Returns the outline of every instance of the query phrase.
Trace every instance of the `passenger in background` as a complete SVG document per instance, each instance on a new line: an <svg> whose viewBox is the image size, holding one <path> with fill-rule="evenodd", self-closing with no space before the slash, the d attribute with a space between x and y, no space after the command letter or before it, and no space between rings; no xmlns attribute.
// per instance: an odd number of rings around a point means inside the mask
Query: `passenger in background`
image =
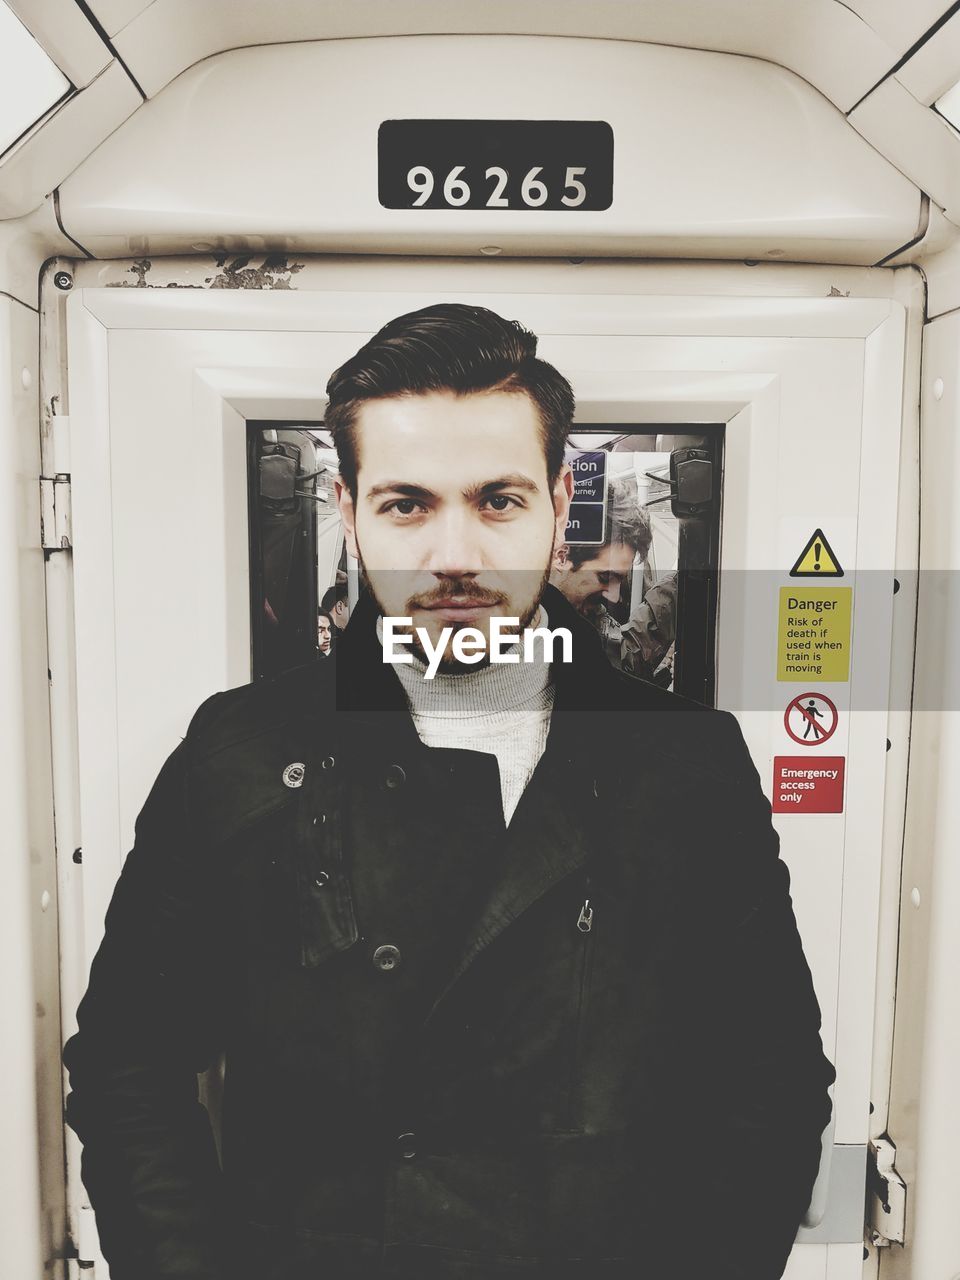
<svg viewBox="0 0 960 1280"><path fill-rule="evenodd" d="M318 647L321 654L326 657L331 656L333 651L333 629L334 625L329 614L321 610L318 614Z"/></svg>
<svg viewBox="0 0 960 1280"><path fill-rule="evenodd" d="M337 630L341 631L346 627L350 615L346 575L342 571L338 570L335 583L324 592L321 601L321 611L329 616Z"/></svg>
<svg viewBox="0 0 960 1280"><path fill-rule="evenodd" d="M621 625L607 607L618 605L630 581L637 557L645 561L652 541L652 531L632 476L613 478L608 491L603 545L599 546L567 543L558 547L551 582L583 616L600 631L608 660L630 674L668 686L672 680L672 660L676 626L677 573L667 574L648 588L642 600L634 602L628 622Z"/></svg>

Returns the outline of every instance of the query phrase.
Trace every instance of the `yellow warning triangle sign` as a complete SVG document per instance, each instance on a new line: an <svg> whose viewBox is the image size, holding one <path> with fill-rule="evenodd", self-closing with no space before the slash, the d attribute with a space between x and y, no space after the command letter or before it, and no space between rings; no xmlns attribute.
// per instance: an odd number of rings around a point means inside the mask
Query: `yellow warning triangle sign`
<svg viewBox="0 0 960 1280"><path fill-rule="evenodd" d="M844 571L822 530L817 528L807 542L790 572L790 576L799 577L811 577L844 576Z"/></svg>

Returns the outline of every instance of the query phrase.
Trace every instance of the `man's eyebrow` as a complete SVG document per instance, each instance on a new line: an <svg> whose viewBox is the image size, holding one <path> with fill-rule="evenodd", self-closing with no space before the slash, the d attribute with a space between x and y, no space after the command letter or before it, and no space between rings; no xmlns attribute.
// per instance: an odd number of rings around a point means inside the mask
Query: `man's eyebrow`
<svg viewBox="0 0 960 1280"><path fill-rule="evenodd" d="M431 491L421 486L400 481L389 481L372 486L365 495L368 500L387 494L398 494L408 498L423 499L432 499L436 495Z"/></svg>
<svg viewBox="0 0 960 1280"><path fill-rule="evenodd" d="M540 486L529 477L521 473L513 473L472 486L463 491L463 496L469 499L474 499L486 496L507 489L519 489L530 492L539 492Z"/></svg>

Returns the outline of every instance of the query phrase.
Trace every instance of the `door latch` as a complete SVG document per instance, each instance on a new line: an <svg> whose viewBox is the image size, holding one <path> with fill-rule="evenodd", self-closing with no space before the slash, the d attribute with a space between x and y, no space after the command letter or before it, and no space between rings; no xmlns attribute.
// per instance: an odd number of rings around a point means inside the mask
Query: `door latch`
<svg viewBox="0 0 960 1280"><path fill-rule="evenodd" d="M868 1147L867 1184L867 1228L875 1248L886 1247L893 1243L904 1244L906 1216L906 1185L895 1169L896 1146L885 1136L871 1140Z"/></svg>

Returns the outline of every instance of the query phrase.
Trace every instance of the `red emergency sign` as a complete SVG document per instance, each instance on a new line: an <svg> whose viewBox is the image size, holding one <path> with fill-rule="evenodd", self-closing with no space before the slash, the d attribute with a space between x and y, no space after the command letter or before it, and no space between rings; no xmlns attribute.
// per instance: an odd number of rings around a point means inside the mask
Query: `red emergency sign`
<svg viewBox="0 0 960 1280"><path fill-rule="evenodd" d="M774 760L772 809L779 813L839 813L843 811L845 758L834 756L776 756Z"/></svg>

